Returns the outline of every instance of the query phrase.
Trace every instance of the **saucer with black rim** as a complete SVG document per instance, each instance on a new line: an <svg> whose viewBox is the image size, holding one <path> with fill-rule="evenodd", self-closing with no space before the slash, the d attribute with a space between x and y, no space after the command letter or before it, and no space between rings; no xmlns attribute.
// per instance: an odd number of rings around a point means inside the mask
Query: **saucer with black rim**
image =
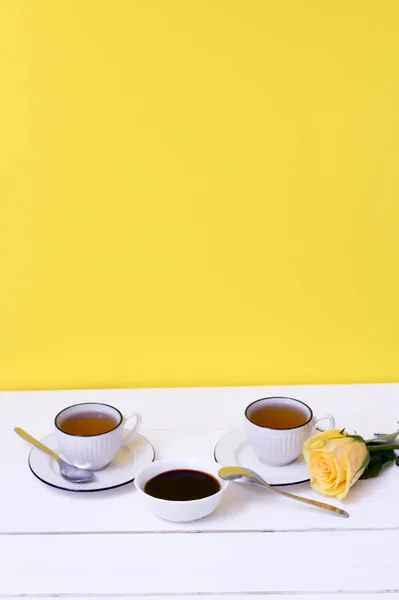
<svg viewBox="0 0 399 600"><path fill-rule="evenodd" d="M57 462L48 454L35 447L32 448L28 458L28 464L33 474L41 481L48 485L59 489L76 492L97 492L117 488L133 482L138 473L154 461L155 453L153 446L143 435L137 434L130 443L121 447L110 464L100 471L96 471L93 479L85 483L73 483L61 476ZM55 433L42 438L42 442L65 459L57 445Z"/></svg>
<svg viewBox="0 0 399 600"><path fill-rule="evenodd" d="M222 466L239 466L250 469L258 473L268 483L273 486L285 486L310 482L309 476L308 467L302 455L293 462L284 466L277 466L269 465L260 460L247 441L244 427L240 427L232 430L223 436L216 445L214 451L214 459Z"/></svg>

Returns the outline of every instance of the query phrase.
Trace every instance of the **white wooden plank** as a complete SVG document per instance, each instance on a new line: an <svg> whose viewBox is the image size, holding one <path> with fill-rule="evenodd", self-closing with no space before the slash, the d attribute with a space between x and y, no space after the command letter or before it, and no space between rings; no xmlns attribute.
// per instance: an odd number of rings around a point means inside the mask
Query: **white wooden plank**
<svg viewBox="0 0 399 600"><path fill-rule="evenodd" d="M2 558L0 595L74 595L165 594L278 594L375 593L399 591L399 571L397 567L397 532L360 532L309 532L297 534L284 533L220 534L182 534L127 535L31 536L24 539L13 537L0 537L0 554Z"/></svg>
<svg viewBox="0 0 399 600"><path fill-rule="evenodd" d="M312 386L288 388L231 388L152 390L135 390L1 393L0 398L3 418L0 424L0 448L3 478L8 484L2 487L0 519L0 532L113 531L202 530L292 530L320 529L398 528L399 469L390 466L378 479L358 483L344 503L332 500L339 506L345 506L352 516L346 521L253 488L232 484L225 500L216 513L194 524L176 525L159 520L146 512L141 505L132 485L114 491L85 495L78 495L51 489L35 479L27 467L28 445L14 434L13 426L20 425L39 437L49 432L53 415L61 407L74 402L87 400L112 401L123 409L137 408L146 416L143 431L155 445L158 457L190 456L211 457L215 443L225 431L216 427L235 414L230 424L237 425L237 417L247 402L258 396L281 392L306 399L312 394L312 404L317 411L332 410L331 405L342 411L341 424L364 420L364 427L370 431L391 429L399 414L399 386L391 384L364 386ZM291 489L296 492L320 499L306 484Z"/></svg>
<svg viewBox="0 0 399 600"><path fill-rule="evenodd" d="M134 598L134 600L142 600L150 598L155 598L171 600L181 600L186 598L199 597L207 597L213 600L225 600L229 598L236 600L251 600L258 598L265 597L269 600L296 600L309 597L309 594L295 593L283 593L275 594L255 593L249 594L233 593L221 594L213 593L207 594L199 593L195 593L176 595L165 594L149 595L138 595L134 593L129 594L93 596L63 595L62 594L55 596L59 598L67 597L76 600L102 600L106 598L110 600L116 600L122 598ZM330 600L389 600L399 597L399 592L395 593L394 591L387 590L381 592L341 594L329 593L327 597ZM54 596L38 595L24 595L4 596L0 594L1 600L9 600L17 598L40 598L43 600L54 600ZM327 594L311 594L311 600L325 600Z"/></svg>

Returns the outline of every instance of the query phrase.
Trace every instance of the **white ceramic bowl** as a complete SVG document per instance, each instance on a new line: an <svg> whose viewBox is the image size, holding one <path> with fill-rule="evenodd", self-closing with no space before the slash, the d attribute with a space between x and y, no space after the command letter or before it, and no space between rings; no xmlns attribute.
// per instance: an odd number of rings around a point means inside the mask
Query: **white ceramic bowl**
<svg viewBox="0 0 399 600"><path fill-rule="evenodd" d="M197 459L162 459L154 462L139 473L135 479L135 486L143 500L151 512L157 516L164 519L175 522L188 522L203 518L213 512L218 506L228 486L228 482L218 477L218 471L221 467L216 462ZM196 500L184 501L173 501L156 498L145 493L144 488L147 481L159 474L168 471L177 469L189 469L202 471L211 475L219 481L220 485L220 491L210 496Z"/></svg>

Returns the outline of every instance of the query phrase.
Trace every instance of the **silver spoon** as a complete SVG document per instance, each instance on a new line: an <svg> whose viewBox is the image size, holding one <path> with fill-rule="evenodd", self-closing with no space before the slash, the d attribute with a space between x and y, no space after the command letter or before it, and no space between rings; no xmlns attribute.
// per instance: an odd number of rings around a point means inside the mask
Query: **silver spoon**
<svg viewBox="0 0 399 600"><path fill-rule="evenodd" d="M270 485L257 473L249 469L244 468L237 466L232 467L224 467L219 470L218 475L223 479L241 481L244 483L255 484L266 488L276 493L301 502L313 505L319 508L334 512L336 514L345 518L349 518L349 513L337 507L318 501L306 498L282 491Z"/></svg>
<svg viewBox="0 0 399 600"><path fill-rule="evenodd" d="M69 481L76 483L82 483L90 481L94 477L94 473L92 471L79 468L71 465L62 459L52 450L36 439L19 427L14 428L14 430L21 438L43 451L49 454L58 462L61 475Z"/></svg>

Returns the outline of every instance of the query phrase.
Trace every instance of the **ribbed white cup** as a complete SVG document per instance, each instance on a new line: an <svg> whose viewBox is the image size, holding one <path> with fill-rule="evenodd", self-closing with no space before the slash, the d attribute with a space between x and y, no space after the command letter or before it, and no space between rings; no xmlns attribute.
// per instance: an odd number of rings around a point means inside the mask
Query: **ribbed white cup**
<svg viewBox="0 0 399 600"><path fill-rule="evenodd" d="M287 397L270 397L257 400L250 404L245 410L245 428L248 442L254 450L261 461L272 465L279 466L287 465L295 460L302 452L303 443L312 435L316 423L323 419L329 420L330 428L335 428L335 421L332 415L326 414L315 417L310 407L301 401ZM256 424L251 421L251 415L254 410L267 405L292 406L297 410L301 411L304 417L304 422L302 425L288 429L277 429L261 426Z"/></svg>
<svg viewBox="0 0 399 600"><path fill-rule="evenodd" d="M71 464L78 467L95 471L100 470L110 463L121 446L129 442L138 431L140 427L142 419L138 413L133 412L125 417L117 408L103 403L80 403L64 409L55 417L55 430L57 443L62 453ZM115 428L105 433L88 436L80 436L67 433L62 430L62 424L67 418L88 412L99 412L107 415L115 420ZM127 436L123 438L124 424L132 417L136 417L136 424Z"/></svg>

